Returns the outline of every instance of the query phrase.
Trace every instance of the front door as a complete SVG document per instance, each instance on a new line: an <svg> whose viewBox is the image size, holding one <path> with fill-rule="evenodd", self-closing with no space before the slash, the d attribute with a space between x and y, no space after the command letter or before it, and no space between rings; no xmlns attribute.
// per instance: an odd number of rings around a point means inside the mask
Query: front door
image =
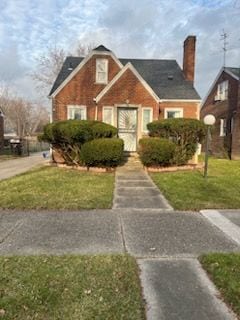
<svg viewBox="0 0 240 320"><path fill-rule="evenodd" d="M118 108L118 132L119 138L123 139L124 143L124 150L127 151L136 151L137 141L137 109L133 108Z"/></svg>

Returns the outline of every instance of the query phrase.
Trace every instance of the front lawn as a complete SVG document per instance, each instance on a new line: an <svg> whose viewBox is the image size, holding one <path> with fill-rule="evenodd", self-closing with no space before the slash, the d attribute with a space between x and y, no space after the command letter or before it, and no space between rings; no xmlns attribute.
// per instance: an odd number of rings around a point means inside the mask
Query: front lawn
<svg viewBox="0 0 240 320"><path fill-rule="evenodd" d="M222 209L226 208L231 209L240 208L240 199L239 195L240 185L240 161L233 161L222 159L209 158L209 175L207 181L204 180L202 172L196 171L165 173L156 173L150 174L153 180L174 208L180 210L198 210L210 208L215 208Z"/></svg>
<svg viewBox="0 0 240 320"><path fill-rule="evenodd" d="M26 319L43 320L63 320L88 320L92 319L107 320L129 319L134 320L141 320L145 319L143 302L141 296L141 289L138 274L138 270L136 262L132 257L125 255L114 255L110 256L39 256L17 257L0 257L0 318L6 320L21 320Z"/></svg>
<svg viewBox="0 0 240 320"><path fill-rule="evenodd" d="M200 261L214 283L221 293L226 303L234 310L236 314L240 317L240 254L208 254L210 255L205 255L200 258Z"/></svg>
<svg viewBox="0 0 240 320"><path fill-rule="evenodd" d="M50 167L43 167L6 180L0 181L0 208L23 209L70 209L75 210L84 208L88 209L95 208L111 208L113 195L114 181L114 174L108 173L99 173L81 172L74 170Z"/></svg>

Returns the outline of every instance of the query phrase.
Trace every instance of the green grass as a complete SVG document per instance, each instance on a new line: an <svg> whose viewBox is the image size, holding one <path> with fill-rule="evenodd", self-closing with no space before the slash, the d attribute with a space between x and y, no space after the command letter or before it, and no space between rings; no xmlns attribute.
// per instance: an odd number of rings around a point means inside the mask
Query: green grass
<svg viewBox="0 0 240 320"><path fill-rule="evenodd" d="M240 199L239 195L240 185L240 161L232 161L224 159L215 159L211 158L209 161L209 173L207 181L203 178L203 171L196 171L164 173L156 173L150 174L153 180L175 209L182 210L197 210L209 208L216 208L220 209L227 208L231 209L240 208Z"/></svg>
<svg viewBox="0 0 240 320"><path fill-rule="evenodd" d="M49 167L43 167L28 172L10 179L0 181L0 208L23 209L70 209L75 210L84 208L88 209L95 208L110 208L112 205L114 182L114 174L106 173L99 173L81 172L73 170Z"/></svg>
<svg viewBox="0 0 240 320"><path fill-rule="evenodd" d="M39 256L17 257L0 257L0 311L1 309L0 318L4 320L21 320L26 319L33 320L88 320L92 319L105 320L126 319L137 320L141 320L145 319L143 302L141 296L141 289L138 276L138 270L136 262L132 257L125 255L111 255L107 256ZM1 313L4 314L1 318Z"/></svg>
<svg viewBox="0 0 240 320"><path fill-rule="evenodd" d="M240 254L208 254L210 255L205 255L200 258L200 261L208 273L210 277L217 287L221 293L226 303L233 309L240 319Z"/></svg>

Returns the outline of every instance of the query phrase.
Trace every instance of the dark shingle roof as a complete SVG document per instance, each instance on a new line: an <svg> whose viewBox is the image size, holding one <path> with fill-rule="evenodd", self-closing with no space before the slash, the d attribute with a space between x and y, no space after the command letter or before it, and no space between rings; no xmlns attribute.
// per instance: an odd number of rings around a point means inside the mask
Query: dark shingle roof
<svg viewBox="0 0 240 320"><path fill-rule="evenodd" d="M70 56L66 58L60 71L55 81L49 94L50 96L61 84L70 74L79 64L84 58L80 57L72 57Z"/></svg>
<svg viewBox="0 0 240 320"><path fill-rule="evenodd" d="M112 50L110 50L104 46L102 45L100 45L92 50L97 51L106 51L110 52Z"/></svg>
<svg viewBox="0 0 240 320"><path fill-rule="evenodd" d="M188 100L195 99L201 99L190 81L185 80L183 73L176 60L165 60L143 59L119 59L123 65L124 65L130 62L149 85L160 99L184 99ZM75 57L67 57L59 74L50 92L50 96L54 92L67 77L72 71L68 69L70 65L74 70L79 63L83 60L83 58Z"/></svg>
<svg viewBox="0 0 240 320"><path fill-rule="evenodd" d="M143 78L150 86L160 99L184 99L188 100L195 99L201 99L190 81L185 80L183 73L176 60L170 60L136 59L119 59L124 65L128 62L132 62L131 63Z"/></svg>
<svg viewBox="0 0 240 320"><path fill-rule="evenodd" d="M226 67L225 69L233 74L239 78L240 78L240 68L238 68Z"/></svg>

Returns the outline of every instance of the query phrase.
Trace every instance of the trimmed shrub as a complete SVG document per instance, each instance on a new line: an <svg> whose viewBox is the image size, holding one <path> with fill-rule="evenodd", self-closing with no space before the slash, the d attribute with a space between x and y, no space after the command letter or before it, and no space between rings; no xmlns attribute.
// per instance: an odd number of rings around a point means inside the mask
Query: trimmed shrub
<svg viewBox="0 0 240 320"><path fill-rule="evenodd" d="M110 139L106 138L96 139L88 142L83 145L81 149L81 157L83 164L89 167L113 167L117 166L121 162L123 155L123 148L124 144L122 139L114 138Z"/></svg>
<svg viewBox="0 0 240 320"><path fill-rule="evenodd" d="M176 147L175 143L174 143L167 139L156 138L152 138L151 137L147 138L142 138L139 142L139 153L142 163L146 166L166 166L171 164L173 160L174 154Z"/></svg>
<svg viewBox="0 0 240 320"><path fill-rule="evenodd" d="M39 136L39 141L45 141L52 144L53 148L62 156L67 164L81 164L81 146L85 143L94 139L103 138L111 138L117 135L117 128L105 123L97 121L79 120L66 120L52 123L45 126L43 134Z"/></svg>
<svg viewBox="0 0 240 320"><path fill-rule="evenodd" d="M178 165L182 165L187 163L191 159L195 153L197 149L197 144L202 142L206 134L206 127L203 122L195 119L175 118L170 118L172 119L167 119L155 121L148 124L147 127L149 131L149 135L152 137L166 138L172 141L177 145L173 162Z"/></svg>

